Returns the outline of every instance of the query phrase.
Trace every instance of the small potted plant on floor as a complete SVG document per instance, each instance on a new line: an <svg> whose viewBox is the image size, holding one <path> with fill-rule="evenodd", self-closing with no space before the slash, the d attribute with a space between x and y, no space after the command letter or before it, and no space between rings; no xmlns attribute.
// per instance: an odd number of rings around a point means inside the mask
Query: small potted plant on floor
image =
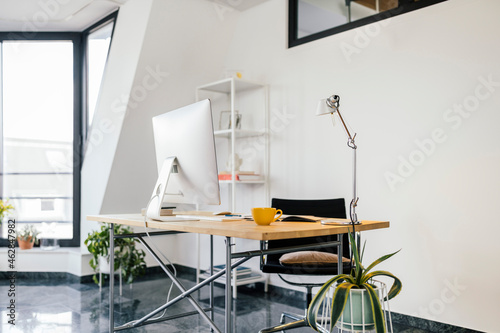
<svg viewBox="0 0 500 333"><path fill-rule="evenodd" d="M141 249L136 248L137 239L131 238L116 238L114 244L115 248L114 259L114 271L121 270L123 277L127 283L132 283L136 277L145 274L146 266L145 259L145 252ZM99 273L101 265L109 263L110 224L103 224L101 228L90 233L84 243L87 247L88 251L92 254L92 258L89 263L95 273ZM132 230L128 227L120 225L114 225L114 235L125 234L131 234ZM93 279L96 284L100 284L96 274L94 274Z"/></svg>
<svg viewBox="0 0 500 333"><path fill-rule="evenodd" d="M355 266L349 274L343 274L335 276L323 285L312 301L308 309L307 316L308 324L314 329L319 331L318 322L318 312L323 305L323 301L330 291L330 288L335 287L332 299L330 318L330 322L332 327L337 323L342 315L344 316L343 322L344 324L343 329L356 331L364 329L369 330L375 329L377 333L382 333L386 331L386 328L383 309L381 303L381 297L385 301L393 298L402 290L402 284L400 280L390 272L380 270L376 271L371 271L375 266L395 255L398 251L381 257L365 268L362 264L362 259L363 253L359 253L353 237L351 233L349 233L355 264ZM393 279L393 283L387 295L384 299L381 292L371 280L377 276L385 276Z"/></svg>
<svg viewBox="0 0 500 333"><path fill-rule="evenodd" d="M3 219L7 213L11 212L14 208L11 204L9 204L8 200L0 200L0 226L1 226Z"/></svg>
<svg viewBox="0 0 500 333"><path fill-rule="evenodd" d="M20 249L23 250L32 249L34 244L34 243L38 241L37 237L40 233L33 225L29 224L24 226L17 231L17 238L19 246Z"/></svg>

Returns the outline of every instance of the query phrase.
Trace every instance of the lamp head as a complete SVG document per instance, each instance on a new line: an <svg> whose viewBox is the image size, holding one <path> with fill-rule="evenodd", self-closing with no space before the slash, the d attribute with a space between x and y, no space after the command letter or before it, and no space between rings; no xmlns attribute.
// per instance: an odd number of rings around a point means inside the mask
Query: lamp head
<svg viewBox="0 0 500 333"><path fill-rule="evenodd" d="M333 95L325 99L320 100L317 109L316 113L317 117L319 115L332 114L338 111L340 98L338 95Z"/></svg>

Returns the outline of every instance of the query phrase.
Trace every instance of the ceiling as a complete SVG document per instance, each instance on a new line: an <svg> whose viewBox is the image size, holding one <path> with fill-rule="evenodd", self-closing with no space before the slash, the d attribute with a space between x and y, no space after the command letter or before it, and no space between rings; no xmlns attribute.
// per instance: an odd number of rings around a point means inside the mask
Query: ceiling
<svg viewBox="0 0 500 333"><path fill-rule="evenodd" d="M93 23L109 14L115 10L128 0L51 0L47 1L35 0L0 0L0 31L27 31L31 32L36 31L82 31Z"/></svg>
<svg viewBox="0 0 500 333"><path fill-rule="evenodd" d="M43 31L82 31L100 19L107 16L129 0L17 0L0 0L0 31L20 31L24 32ZM268 0L206 0L213 2L215 6L224 6L242 11L264 2Z"/></svg>

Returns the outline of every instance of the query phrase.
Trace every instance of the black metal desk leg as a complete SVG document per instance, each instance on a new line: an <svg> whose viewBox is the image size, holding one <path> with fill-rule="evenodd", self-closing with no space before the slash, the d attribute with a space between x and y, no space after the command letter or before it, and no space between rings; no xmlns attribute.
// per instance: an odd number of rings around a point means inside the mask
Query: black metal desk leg
<svg viewBox="0 0 500 333"><path fill-rule="evenodd" d="M338 263L337 261L338 273L339 275L343 274L343 234L338 234L337 237L337 241L339 241L339 245L337 245L338 253Z"/></svg>
<svg viewBox="0 0 500 333"><path fill-rule="evenodd" d="M231 237L226 237L226 273L225 296L225 333L231 332L232 325L231 324L231 316L232 298L231 285L232 287L231 278L231 272L232 274L231 265L231 254L232 256L231 247Z"/></svg>
<svg viewBox="0 0 500 333"><path fill-rule="evenodd" d="M114 332L114 224L110 224L110 242L109 263L110 267L109 284L109 332Z"/></svg>

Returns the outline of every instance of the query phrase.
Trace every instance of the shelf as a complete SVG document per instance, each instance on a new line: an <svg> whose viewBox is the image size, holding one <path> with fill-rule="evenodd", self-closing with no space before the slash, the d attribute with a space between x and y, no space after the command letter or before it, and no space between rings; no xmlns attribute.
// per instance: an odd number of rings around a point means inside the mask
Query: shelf
<svg viewBox="0 0 500 333"><path fill-rule="evenodd" d="M266 131L249 130L235 129L234 132L236 138L252 137L257 136L265 135ZM226 129L228 130L219 130L214 132L215 137L221 137L230 138L231 136L232 130L230 129Z"/></svg>
<svg viewBox="0 0 500 333"><path fill-rule="evenodd" d="M252 271L251 273L243 276L237 276L236 282L236 286L242 285L259 282L265 282L267 278L264 274L258 272ZM215 282L222 284L226 284L226 280L225 275L224 275L215 280ZM202 279L206 279L210 277L209 273L204 272L206 273L201 274L200 277ZM234 285L234 279L231 279L232 283L230 284Z"/></svg>
<svg viewBox="0 0 500 333"><path fill-rule="evenodd" d="M231 81L234 80L235 90L239 92L250 90L257 89L265 87L264 85L250 81L242 79L232 78L229 78L198 87L197 89L200 90L215 92L228 94L231 93Z"/></svg>

